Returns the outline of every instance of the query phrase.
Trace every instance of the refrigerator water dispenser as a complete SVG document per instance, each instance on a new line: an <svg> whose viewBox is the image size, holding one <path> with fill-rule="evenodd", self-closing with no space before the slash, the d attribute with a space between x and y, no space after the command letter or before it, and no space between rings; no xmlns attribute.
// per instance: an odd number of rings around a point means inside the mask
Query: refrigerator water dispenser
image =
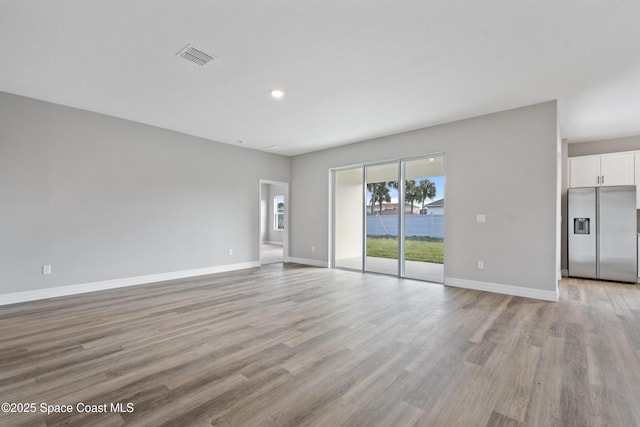
<svg viewBox="0 0 640 427"><path fill-rule="evenodd" d="M574 218L574 234L590 234L590 218Z"/></svg>

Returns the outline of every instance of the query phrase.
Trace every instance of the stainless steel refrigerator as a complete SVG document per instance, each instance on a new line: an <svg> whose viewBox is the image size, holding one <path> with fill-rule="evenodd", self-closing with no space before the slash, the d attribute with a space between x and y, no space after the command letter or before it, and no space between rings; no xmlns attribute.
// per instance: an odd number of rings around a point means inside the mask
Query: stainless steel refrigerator
<svg viewBox="0 0 640 427"><path fill-rule="evenodd" d="M627 282L637 282L637 233L636 186L615 186L611 187L577 188L568 190L568 247L569 255L568 264L569 276Z"/></svg>

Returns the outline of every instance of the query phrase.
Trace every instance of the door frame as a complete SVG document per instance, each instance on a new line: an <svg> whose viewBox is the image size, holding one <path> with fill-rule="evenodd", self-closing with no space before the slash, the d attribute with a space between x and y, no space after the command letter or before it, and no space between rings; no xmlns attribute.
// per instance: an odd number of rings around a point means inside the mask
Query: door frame
<svg viewBox="0 0 640 427"><path fill-rule="evenodd" d="M258 242L257 246L258 254L258 262L260 266L262 266L261 259L261 249L262 239L261 232L263 212L262 199L262 188L263 184L278 186L283 187L284 197L284 220L283 243L283 262L290 262L289 249L289 229L290 227L289 216L290 208L289 184L288 182L263 179L259 179L258 204L259 207L258 212Z"/></svg>
<svg viewBox="0 0 640 427"><path fill-rule="evenodd" d="M367 167L397 163L399 180L398 197L398 206L404 206L405 197L406 163L412 161L438 156L442 156L444 161L443 180L444 198L446 194L447 168L446 166L447 158L446 152L436 152L426 154L386 160L360 163L330 168L328 177L329 189L329 268L357 271L373 274L385 274L368 271L366 263L367 254L366 249L366 199ZM363 252L362 269L355 269L343 267L337 267L335 263L335 214L335 194L336 188L335 171L361 168L363 177L362 200L361 204L362 208L363 224L362 240ZM390 275L394 277L405 278L405 222L405 216L404 208L398 210L398 264L397 275ZM446 243L446 218L443 218L443 239ZM417 280L433 283L442 283L413 278L408 279ZM443 263L443 272L445 268L446 256Z"/></svg>

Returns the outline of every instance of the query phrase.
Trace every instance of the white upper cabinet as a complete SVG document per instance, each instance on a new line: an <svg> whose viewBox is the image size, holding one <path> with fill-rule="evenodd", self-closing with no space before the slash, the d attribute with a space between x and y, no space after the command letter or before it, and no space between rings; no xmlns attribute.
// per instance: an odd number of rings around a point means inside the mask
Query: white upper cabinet
<svg viewBox="0 0 640 427"><path fill-rule="evenodd" d="M571 188L580 187L589 187L598 186L600 183L600 156L587 156L583 157L569 158L570 185Z"/></svg>
<svg viewBox="0 0 640 427"><path fill-rule="evenodd" d="M612 154L600 156L600 168L601 180L600 184L605 186L628 185L635 185L634 175L634 153L625 153L623 154Z"/></svg>
<svg viewBox="0 0 640 427"><path fill-rule="evenodd" d="M618 153L595 156L574 157L569 159L569 187L573 188L578 187L608 186L627 185L635 185L635 179L634 152L630 153Z"/></svg>

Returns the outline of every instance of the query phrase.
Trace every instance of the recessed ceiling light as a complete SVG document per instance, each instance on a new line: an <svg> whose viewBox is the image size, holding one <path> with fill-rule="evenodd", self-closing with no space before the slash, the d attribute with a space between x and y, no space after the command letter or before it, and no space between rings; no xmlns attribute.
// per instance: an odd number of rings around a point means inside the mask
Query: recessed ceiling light
<svg viewBox="0 0 640 427"><path fill-rule="evenodd" d="M285 92L281 89L272 89L270 93L273 98L278 99L282 98L285 94Z"/></svg>
<svg viewBox="0 0 640 427"><path fill-rule="evenodd" d="M430 162L434 162L436 160L434 158L430 158L429 160Z"/></svg>

